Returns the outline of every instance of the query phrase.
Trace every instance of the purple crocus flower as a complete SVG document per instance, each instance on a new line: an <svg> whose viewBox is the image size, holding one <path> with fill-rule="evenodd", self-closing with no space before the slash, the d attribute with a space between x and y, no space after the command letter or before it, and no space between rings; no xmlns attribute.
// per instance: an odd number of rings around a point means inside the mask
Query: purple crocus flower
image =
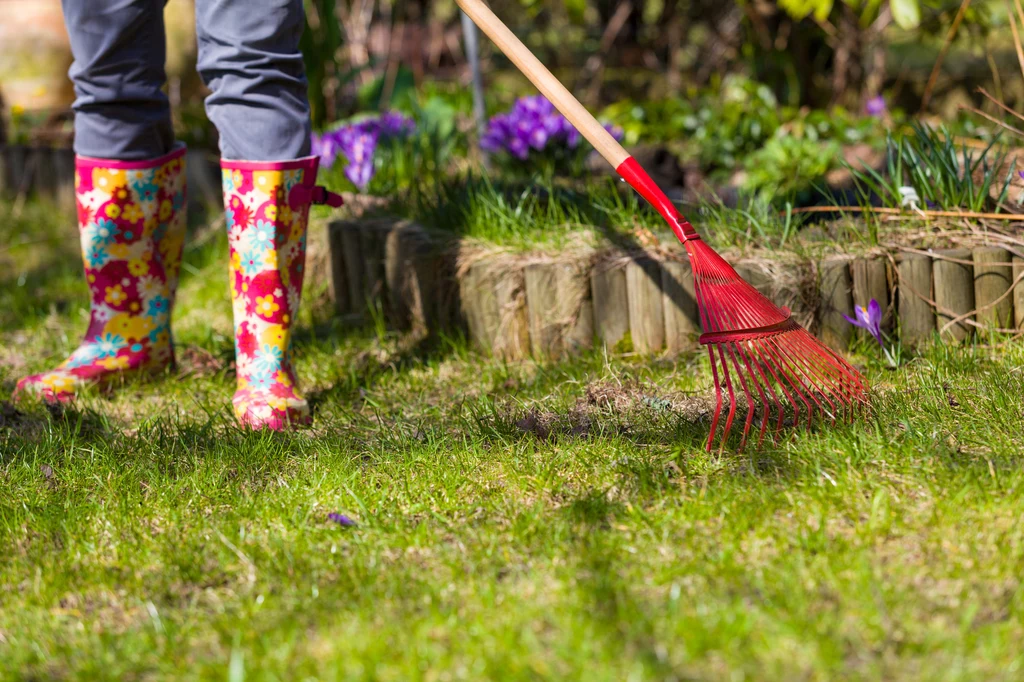
<svg viewBox="0 0 1024 682"><path fill-rule="evenodd" d="M314 133L312 137L312 153L320 158L321 165L325 168L330 168L340 153L349 162L344 171L347 178L361 190L365 190L374 174L374 155L380 140L403 138L415 131L415 122L409 117L397 112L388 112L378 116L347 124L319 135Z"/></svg>
<svg viewBox="0 0 1024 682"><path fill-rule="evenodd" d="M355 521L348 517L339 513L329 513L328 519L344 527L352 527L357 525Z"/></svg>
<svg viewBox="0 0 1024 682"><path fill-rule="evenodd" d="M365 190L374 173L374 155L379 137L379 132L368 132L359 126L346 126L338 131L338 146L349 162L344 171L347 178L361 190Z"/></svg>
<svg viewBox="0 0 1024 682"><path fill-rule="evenodd" d="M868 99L865 105L865 112L869 115L875 117L882 117L886 112L887 107L885 99L880 95Z"/></svg>
<svg viewBox="0 0 1024 682"><path fill-rule="evenodd" d="M844 318L853 325L864 329L871 333L878 342L880 346L884 345L880 327L882 318L882 310L880 305L876 299L871 299L867 307L859 306L855 307L855 319L843 314Z"/></svg>
<svg viewBox="0 0 1024 682"><path fill-rule="evenodd" d="M532 152L545 153L562 149L574 150L578 147L581 136L565 117L561 115L547 99L540 95L518 98L509 111L495 115L489 119L487 128L481 139L481 148L492 153L504 153L522 161L527 160ZM606 124L606 129L618 140L623 137L622 129Z"/></svg>
<svg viewBox="0 0 1024 682"><path fill-rule="evenodd" d="M320 157L320 166L323 168L330 168L335 162L338 152L337 144L333 136L329 134L319 135L313 132L311 143L311 155Z"/></svg>

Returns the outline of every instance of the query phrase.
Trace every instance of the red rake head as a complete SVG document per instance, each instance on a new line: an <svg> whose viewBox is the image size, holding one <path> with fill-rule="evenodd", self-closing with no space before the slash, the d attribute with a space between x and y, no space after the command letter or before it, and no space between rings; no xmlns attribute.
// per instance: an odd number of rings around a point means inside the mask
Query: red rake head
<svg viewBox="0 0 1024 682"><path fill-rule="evenodd" d="M763 440L774 412L774 434L779 435L789 416L794 426L806 421L809 428L817 417L831 420L851 418L856 411L867 404L867 389L862 377L855 369L792 320L788 309L778 307L740 277L728 263L704 242L667 197L631 156L617 166L618 173L656 208L685 247L690 257L702 329L701 343L707 345L716 389L716 406L707 446L711 450L725 402L722 385L728 395L728 412L721 438L723 449L741 401L746 404L746 414L740 448L746 443L756 412L761 411L759 445Z"/></svg>
<svg viewBox="0 0 1024 682"><path fill-rule="evenodd" d="M761 413L758 444L762 442L771 422L776 437L788 421L797 427L804 421L809 429L816 419L848 419L867 403L867 389L861 375L848 363L821 343L792 319L788 309L778 307L740 277L724 259L698 238L683 242L690 257L703 333L699 341L708 348L716 393L716 407L707 444L710 452L727 399L728 411L720 440L723 448L740 404L745 402L746 412L740 447L745 445L757 410Z"/></svg>

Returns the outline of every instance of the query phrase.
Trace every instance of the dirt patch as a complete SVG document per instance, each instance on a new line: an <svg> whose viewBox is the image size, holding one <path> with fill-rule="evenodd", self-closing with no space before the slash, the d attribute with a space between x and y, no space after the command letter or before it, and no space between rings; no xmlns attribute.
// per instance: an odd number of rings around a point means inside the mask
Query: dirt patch
<svg viewBox="0 0 1024 682"><path fill-rule="evenodd" d="M181 376L209 377L219 373L228 367L230 363L203 348L194 345L190 345L179 349L176 354L178 367Z"/></svg>
<svg viewBox="0 0 1024 682"><path fill-rule="evenodd" d="M16 409L11 403L5 402L0 402L0 428L14 428L18 426L24 421L25 415Z"/></svg>
<svg viewBox="0 0 1024 682"><path fill-rule="evenodd" d="M672 392L665 392L638 382L615 383L611 382L598 382L589 385L573 406L565 412L546 411L534 406L523 412L510 410L503 415L519 433L530 434L543 441L566 437L588 437L609 427L618 432L628 432L666 420L695 423L709 418L714 409L714 396L710 394L696 396Z"/></svg>

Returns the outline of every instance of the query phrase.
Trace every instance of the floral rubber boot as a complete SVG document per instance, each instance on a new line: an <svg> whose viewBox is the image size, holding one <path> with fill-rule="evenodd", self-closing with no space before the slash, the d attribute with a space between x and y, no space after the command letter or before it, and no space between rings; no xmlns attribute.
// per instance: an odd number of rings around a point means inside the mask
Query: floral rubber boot
<svg viewBox="0 0 1024 682"><path fill-rule="evenodd" d="M221 165L230 253L230 273L235 333L237 389L232 400L235 414L241 425L255 429L267 428L279 430L312 422L308 403L299 391L291 360L292 331L299 308L304 276L307 225L310 203L326 203L332 206L341 206L341 197L315 185L318 166L317 156L282 162L222 161Z"/></svg>
<svg viewBox="0 0 1024 682"><path fill-rule="evenodd" d="M186 226L185 147L181 146L157 159L130 162L76 157L75 188L82 254L90 295L90 322L81 345L66 360L51 371L26 377L17 382L15 398L34 396L49 402L71 402L78 390L87 385L102 384L131 372L156 372L174 363L170 318L177 285Z"/></svg>

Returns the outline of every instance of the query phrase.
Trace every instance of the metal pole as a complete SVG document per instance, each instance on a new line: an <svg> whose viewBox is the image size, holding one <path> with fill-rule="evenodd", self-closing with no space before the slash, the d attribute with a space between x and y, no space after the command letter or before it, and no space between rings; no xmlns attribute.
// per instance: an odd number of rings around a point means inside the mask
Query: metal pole
<svg viewBox="0 0 1024 682"><path fill-rule="evenodd" d="M467 59L470 66L472 95L473 93L473 114L476 125L478 150L486 167L488 161L488 155L479 145L480 138L484 135L486 128L486 117L479 52L478 29L470 17L464 12L460 11L461 23Z"/></svg>

